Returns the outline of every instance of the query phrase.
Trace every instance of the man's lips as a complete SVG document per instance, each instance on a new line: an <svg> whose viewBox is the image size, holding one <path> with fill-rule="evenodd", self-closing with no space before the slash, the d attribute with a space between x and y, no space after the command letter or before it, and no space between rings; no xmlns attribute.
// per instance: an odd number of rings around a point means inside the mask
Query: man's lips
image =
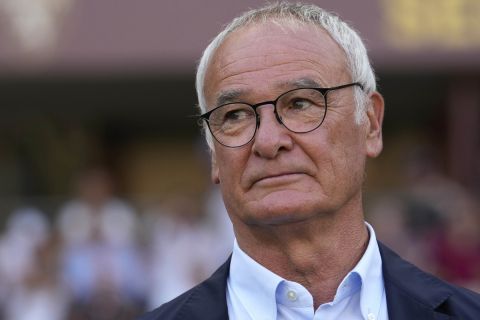
<svg viewBox="0 0 480 320"><path fill-rule="evenodd" d="M252 181L251 185L260 184L267 184L286 183L292 180L297 179L302 175L306 173L305 172L299 171L287 171L289 172L284 172L268 174L261 175L251 180Z"/></svg>
<svg viewBox="0 0 480 320"><path fill-rule="evenodd" d="M283 177L292 175L301 174L297 172L287 172L285 173L281 173L277 174L267 175L263 177L260 178L256 181L254 182L257 182L268 179Z"/></svg>

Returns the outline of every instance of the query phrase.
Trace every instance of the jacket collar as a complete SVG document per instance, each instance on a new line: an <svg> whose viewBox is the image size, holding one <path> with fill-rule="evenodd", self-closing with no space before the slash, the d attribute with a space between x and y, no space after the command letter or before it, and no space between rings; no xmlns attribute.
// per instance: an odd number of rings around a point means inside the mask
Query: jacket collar
<svg viewBox="0 0 480 320"><path fill-rule="evenodd" d="M382 267L387 300L387 304L389 320L423 319L427 320L432 319L439 320L450 319L450 316L440 312L442 306L452 294L448 287L440 280L427 273L422 271L413 265L401 258L387 247L379 242L379 246L382 259Z"/></svg>
<svg viewBox="0 0 480 320"><path fill-rule="evenodd" d="M192 320L228 320L228 314L226 298L226 291L227 279L229 274L231 255L226 262L209 278L193 289L188 299L179 312L175 320L187 319Z"/></svg>

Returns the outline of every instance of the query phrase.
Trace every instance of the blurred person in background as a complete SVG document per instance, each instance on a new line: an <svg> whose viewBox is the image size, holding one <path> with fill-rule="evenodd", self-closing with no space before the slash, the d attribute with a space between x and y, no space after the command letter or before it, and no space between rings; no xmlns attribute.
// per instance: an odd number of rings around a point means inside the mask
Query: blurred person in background
<svg viewBox="0 0 480 320"><path fill-rule="evenodd" d="M437 272L441 277L476 291L480 293L480 208L477 201L466 194L464 197L454 197L451 201L450 209L445 216L445 220L442 226L434 236L431 246L431 250L433 257L433 261L437 266Z"/></svg>
<svg viewBox="0 0 480 320"><path fill-rule="evenodd" d="M418 242L423 242L426 248L425 255L431 262L432 270L441 277L447 280L471 289L480 292L480 214L478 202L471 194L458 183L450 179L442 172L438 154L432 147L420 145L417 149L413 149L407 159L405 175L408 179L406 197L406 202L409 208L407 217Z"/></svg>
<svg viewBox="0 0 480 320"><path fill-rule="evenodd" d="M468 290L449 284L422 271L404 260L376 240L374 229L363 220L362 191L366 158L378 156L382 148L383 98L376 90L375 77L369 63L365 48L357 33L337 17L315 6L281 3L250 11L237 18L209 44L201 60L197 74L197 92L208 139L212 152L212 181L220 186L225 204L234 227L236 239L231 258L209 279L144 316L144 320L163 319L342 319L477 319L480 312L480 296Z"/></svg>
<svg viewBox="0 0 480 320"><path fill-rule="evenodd" d="M219 262L219 256L223 261L227 256L225 246L231 250L233 238L222 238L222 233L217 230L210 220L198 208L192 200L187 197L177 196L165 201L162 205L152 209L147 213L149 241L150 246L149 255L150 262L149 266L151 277L148 304L151 308L168 301L199 283L215 270Z"/></svg>
<svg viewBox="0 0 480 320"><path fill-rule="evenodd" d="M58 267L57 254L58 244L50 229L50 225L44 213L33 207L25 207L14 210L7 221L7 227L0 241L0 276L3 314L0 318L8 320L61 320L65 319L69 301L67 293L58 279Z"/></svg>
<svg viewBox="0 0 480 320"><path fill-rule="evenodd" d="M368 209L367 220L371 223L375 230L377 237L386 245L402 256L403 258L419 267L423 270L436 274L437 268L432 258L430 242L432 233L436 230L434 226L425 234L418 232L416 227L412 225L412 220L408 218L413 214L408 201L404 199L397 193L393 195L383 195L377 198L374 202ZM419 213L417 209L414 213Z"/></svg>
<svg viewBox="0 0 480 320"><path fill-rule="evenodd" d="M62 274L63 279L72 296L72 306L69 319L130 319L134 313L142 309L145 302L146 279L138 276L145 273L144 258L136 239L137 218L134 210L128 204L114 196L114 189L112 180L107 171L102 168L92 168L82 173L78 181L77 193L74 199L65 204L59 213L57 225L63 244L60 255Z"/></svg>

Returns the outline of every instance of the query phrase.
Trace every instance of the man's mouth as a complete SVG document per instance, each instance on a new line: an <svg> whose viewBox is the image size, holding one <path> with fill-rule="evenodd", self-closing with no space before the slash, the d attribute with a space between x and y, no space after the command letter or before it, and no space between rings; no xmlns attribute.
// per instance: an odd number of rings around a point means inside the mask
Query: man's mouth
<svg viewBox="0 0 480 320"><path fill-rule="evenodd" d="M254 184L261 185L268 185L287 184L299 179L305 173L299 172L284 172L286 173L271 174L263 176L260 178L254 181Z"/></svg>

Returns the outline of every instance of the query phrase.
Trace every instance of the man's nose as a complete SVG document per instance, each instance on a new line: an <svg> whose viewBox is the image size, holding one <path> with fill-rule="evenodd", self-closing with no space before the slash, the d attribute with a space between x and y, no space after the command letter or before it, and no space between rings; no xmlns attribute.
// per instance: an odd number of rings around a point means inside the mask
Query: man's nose
<svg viewBox="0 0 480 320"><path fill-rule="evenodd" d="M274 111L273 105L268 105L257 109L257 112L259 124L257 129L252 148L254 153L260 157L269 158L274 158L283 150L290 150L293 146L293 142L290 131L283 125L277 117Z"/></svg>

